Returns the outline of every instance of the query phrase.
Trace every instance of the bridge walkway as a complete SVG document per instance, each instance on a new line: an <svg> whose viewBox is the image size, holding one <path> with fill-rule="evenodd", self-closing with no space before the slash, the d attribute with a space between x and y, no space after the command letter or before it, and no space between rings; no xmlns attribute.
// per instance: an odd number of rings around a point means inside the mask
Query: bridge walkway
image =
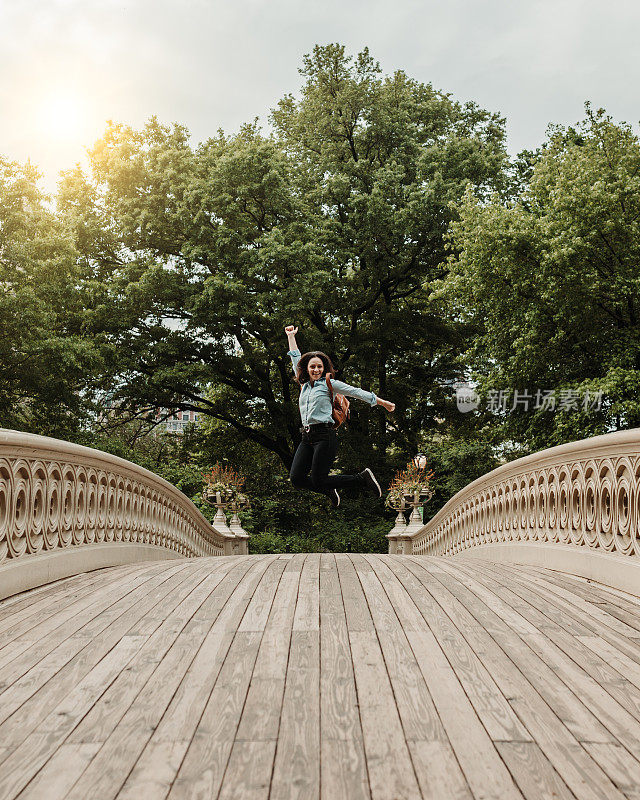
<svg viewBox="0 0 640 800"><path fill-rule="evenodd" d="M620 800L640 797L640 598L561 573L464 559L340 554L180 559L119 567L80 575L0 602L0 799L99 800L322 798L329 800L536 799Z"/></svg>

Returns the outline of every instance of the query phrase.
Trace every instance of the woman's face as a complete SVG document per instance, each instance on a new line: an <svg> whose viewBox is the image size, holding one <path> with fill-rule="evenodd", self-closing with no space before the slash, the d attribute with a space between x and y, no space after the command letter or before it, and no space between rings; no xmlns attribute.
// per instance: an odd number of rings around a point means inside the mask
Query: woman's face
<svg viewBox="0 0 640 800"><path fill-rule="evenodd" d="M322 360L318 357L312 357L309 361L307 365L308 373L312 381L318 380L322 377L324 369L324 365Z"/></svg>

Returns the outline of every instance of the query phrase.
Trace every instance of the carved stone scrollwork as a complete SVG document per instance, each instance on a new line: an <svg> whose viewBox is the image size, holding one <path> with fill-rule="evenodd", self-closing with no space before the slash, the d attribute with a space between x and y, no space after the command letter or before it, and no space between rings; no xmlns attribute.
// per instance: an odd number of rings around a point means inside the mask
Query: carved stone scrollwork
<svg viewBox="0 0 640 800"><path fill-rule="evenodd" d="M438 514L413 535L413 553L432 554L450 554L485 544L521 542L555 543L632 556L640 556L640 430L635 429L562 445L507 464L473 482L450 500Z"/></svg>
<svg viewBox="0 0 640 800"><path fill-rule="evenodd" d="M223 555L226 542L234 536L219 531L208 522L190 500L161 478L129 462L99 451L47 438L0 429L0 564L25 559L32 555L91 545L118 542L167 548L183 556Z"/></svg>

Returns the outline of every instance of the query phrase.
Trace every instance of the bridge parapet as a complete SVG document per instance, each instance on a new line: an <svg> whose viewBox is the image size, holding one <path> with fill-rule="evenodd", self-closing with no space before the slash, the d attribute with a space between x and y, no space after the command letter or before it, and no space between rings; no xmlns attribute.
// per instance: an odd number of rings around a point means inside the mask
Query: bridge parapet
<svg viewBox="0 0 640 800"><path fill-rule="evenodd" d="M0 428L0 597L53 580L90 569L147 559L204 556L217 556L246 553L246 537L236 537L231 531L220 531L209 522L189 499L167 481L138 465L98 450L55 439Z"/></svg>
<svg viewBox="0 0 640 800"><path fill-rule="evenodd" d="M595 437L554 447L508 463L474 481L455 495L437 514L415 533L399 537L397 550L406 554L452 555L484 546L522 544L553 545L600 554L611 554L626 558L640 556L639 520L640 513L640 428ZM492 558L499 548L493 547L485 557ZM510 553L524 553L522 547L516 552L512 547Z"/></svg>

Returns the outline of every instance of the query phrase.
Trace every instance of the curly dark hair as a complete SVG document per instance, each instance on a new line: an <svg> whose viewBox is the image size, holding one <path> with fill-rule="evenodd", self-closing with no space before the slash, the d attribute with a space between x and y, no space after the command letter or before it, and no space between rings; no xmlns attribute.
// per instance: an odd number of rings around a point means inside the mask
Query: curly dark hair
<svg viewBox="0 0 640 800"><path fill-rule="evenodd" d="M301 385L310 380L307 367L309 362L312 358L317 357L321 359L324 365L323 378L327 375L335 378L335 368L331 360L328 355L321 351L311 351L302 355L297 365L295 380Z"/></svg>

